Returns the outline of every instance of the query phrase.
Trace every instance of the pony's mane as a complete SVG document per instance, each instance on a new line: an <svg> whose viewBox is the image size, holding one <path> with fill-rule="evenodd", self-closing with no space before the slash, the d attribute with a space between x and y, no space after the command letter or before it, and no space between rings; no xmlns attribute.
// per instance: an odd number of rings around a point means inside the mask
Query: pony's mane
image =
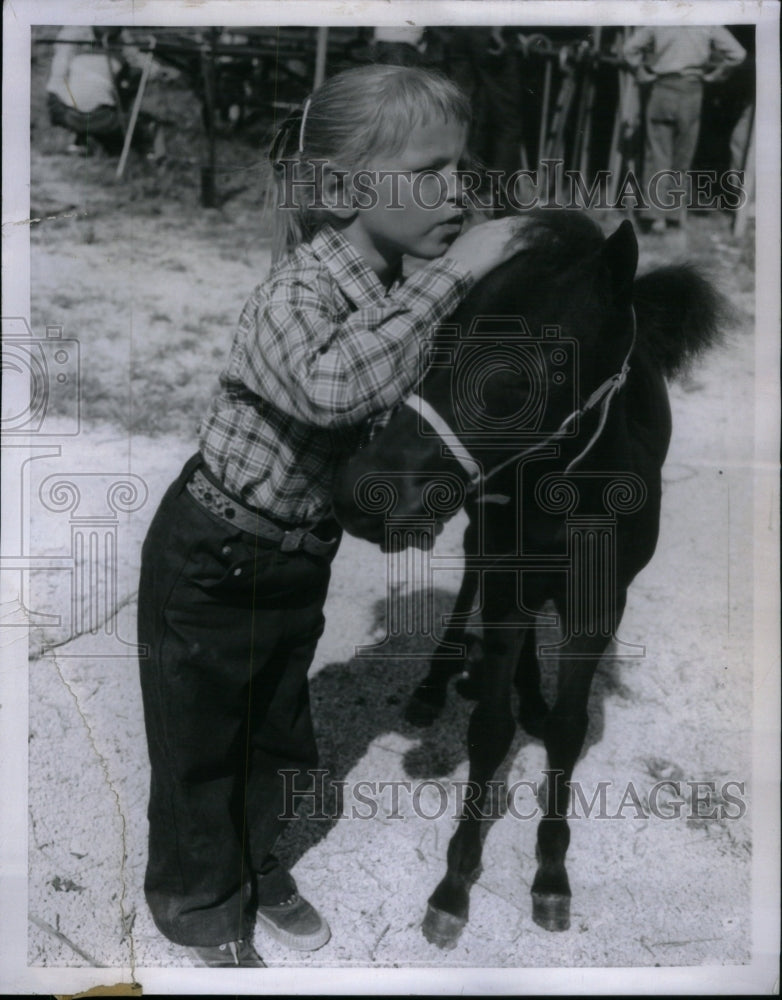
<svg viewBox="0 0 782 1000"><path fill-rule="evenodd" d="M720 332L731 313L725 300L696 265L675 264L657 268L636 278L633 284L633 298L636 310L639 348L669 379L681 372L704 350L720 342ZM599 226L584 211L541 209L526 213L523 234L519 233L519 243L523 245L517 254L477 283L455 315L470 316L479 311L497 312L497 303L512 301L524 312L524 305L541 302L546 296L556 298L561 295L569 270L600 250L605 238Z"/></svg>
<svg viewBox="0 0 782 1000"><path fill-rule="evenodd" d="M597 251L605 240L600 228L583 212L558 209L532 211L525 214L523 228L519 227L518 241L519 249L515 255L477 282L457 311L455 318L464 315L470 317L476 312L496 312L496 303L502 302L513 308L514 304L540 302L546 290L560 284L565 274L579 262Z"/></svg>
<svg viewBox="0 0 782 1000"><path fill-rule="evenodd" d="M598 250L604 241L604 237L598 225L584 212L560 209L552 210L537 209L526 214L523 235L526 246L514 260L524 257L524 280L536 284L539 280L561 273L582 259Z"/></svg>

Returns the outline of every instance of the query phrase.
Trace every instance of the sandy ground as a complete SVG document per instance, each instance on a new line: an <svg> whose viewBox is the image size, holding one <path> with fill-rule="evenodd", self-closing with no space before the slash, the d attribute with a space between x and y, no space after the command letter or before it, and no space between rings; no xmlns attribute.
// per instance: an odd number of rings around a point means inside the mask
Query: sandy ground
<svg viewBox="0 0 782 1000"><path fill-rule="evenodd" d="M589 740L575 774L590 797L600 781L611 782L607 797L615 820L574 820L568 865L573 891L572 929L551 934L532 923L530 899L536 822L505 814L487 833L483 874L472 890L470 920L455 950L446 953L427 943L419 930L427 898L443 873L458 780L466 778L465 730L470 706L453 693L444 716L428 731L414 730L401 719L404 702L424 668L425 640L392 636L392 659L355 655L355 645L376 643L385 635L388 567L384 556L366 543L346 538L335 563L324 634L310 678L322 762L334 781L410 781L396 817L380 793L374 819L349 819L351 800L346 796L342 817L297 822L279 846L304 891L326 913L334 934L328 946L311 955L292 954L258 933L255 941L270 968L485 968L519 970L517 991L524 992L524 969L728 965L749 962L751 944L753 604L752 586L754 366L753 291L747 244L733 245L725 218L694 218L688 247L675 236L642 244L642 267L683 254L707 259L737 309L728 337L672 395L675 431L665 475L663 516L658 554L633 585L619 637L645 651L606 662L594 683ZM62 559L62 567L25 575L27 612L60 616L30 629L29 716L29 965L37 967L105 967L144 983L144 969L189 967L191 958L156 932L143 899L148 771L135 652L135 593L141 540L160 496L194 446L194 419L225 354L233 316L268 266L268 242L237 200L218 212L198 213L192 187L180 201L156 202L154 214L130 200L118 205L79 175L80 166L58 152L33 156L33 215L61 217L38 223L32 231L32 320L37 331L54 322L81 342L83 404L78 436L56 437L73 416L60 413L47 428L60 454L41 455L19 470L23 508L31 511L30 552ZM642 797L662 778L742 783L741 808L716 808L713 818L694 818L686 784L680 819L642 818L632 803L618 810L629 781ZM461 516L448 525L436 548L435 609L446 613L459 584ZM539 781L546 760L541 743L518 733L501 777ZM81 585L72 532L82 531L101 547L110 535L118 556ZM77 482L80 496L57 497L50 475ZM448 808L441 811L437 791L426 779L438 779L448 794ZM535 810L532 791L517 798L519 813ZM120 502L108 487L123 478L129 482ZM89 611L79 594L97 592L101 600Z"/></svg>

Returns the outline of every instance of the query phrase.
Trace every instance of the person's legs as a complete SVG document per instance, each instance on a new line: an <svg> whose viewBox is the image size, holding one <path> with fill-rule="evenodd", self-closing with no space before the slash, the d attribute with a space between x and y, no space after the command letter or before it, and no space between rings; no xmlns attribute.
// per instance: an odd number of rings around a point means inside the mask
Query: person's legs
<svg viewBox="0 0 782 1000"><path fill-rule="evenodd" d="M120 155L124 144L125 135L120 117L114 107L103 105L89 112L82 112L65 104L55 95L50 93L47 98L50 123L70 129L74 134L76 143L88 149L98 143L109 155ZM134 131L132 142L133 149L155 160L162 160L166 154L164 133L157 119L142 111L138 117Z"/></svg>
<svg viewBox="0 0 782 1000"><path fill-rule="evenodd" d="M281 765L314 767L315 749L306 697L306 674L322 624L322 606L328 580L328 562L323 559L313 575L310 558L302 553L285 553L219 522L199 508L183 487L188 475L184 473L163 500L145 543L139 598L139 640L150 648L140 667L152 775L149 810L150 838L145 891L157 927L171 940L184 945L214 945L247 937L252 928L253 868L262 864L279 832ZM290 630L297 619L302 627L297 656L289 656ZM262 767L255 760L258 744L269 747Z"/></svg>
<svg viewBox="0 0 782 1000"><path fill-rule="evenodd" d="M490 166L503 171L507 177L521 167L521 148L523 140L523 123L522 112L523 94L519 61L516 53L505 49L502 53L486 58L483 65L484 96L484 112L491 135L492 145Z"/></svg>
<svg viewBox="0 0 782 1000"><path fill-rule="evenodd" d="M698 79L684 79L679 82L677 89L679 97L678 104L678 114L672 156L672 168L681 172L683 176L691 167L699 138L702 108L703 86ZM687 213L687 205L684 202L674 218L681 224L685 224Z"/></svg>
<svg viewBox="0 0 782 1000"><path fill-rule="evenodd" d="M65 114L67 107L61 99L55 94L50 91L47 95L47 107L50 123L56 126L68 127L65 120Z"/></svg>
<svg viewBox="0 0 782 1000"><path fill-rule="evenodd" d="M147 656L141 660L141 680L151 771L149 849L145 891L156 925L167 938L182 945L215 945L245 937L250 925L245 911L251 895L251 879L242 854L241 837L234 824L231 803L237 792L236 770L239 757L243 711L242 691L248 682L235 646L241 644L221 608L193 583L199 568L205 574L215 546L213 539L202 537L212 526L182 493L182 479L165 496L144 545L139 593L139 642L148 646ZM220 642L221 627L225 629L225 645Z"/></svg>
<svg viewBox="0 0 782 1000"><path fill-rule="evenodd" d="M248 855L254 872L261 873L279 835L292 811L292 803L286 800L286 793L293 787L300 789L308 780L307 772L317 766L318 759L310 712L307 672L312 662L322 626L321 601L309 609L296 609L290 617L291 623L301 623L302 636L281 636L272 655L254 681L249 708L250 720L246 753L246 819ZM294 778L282 776L285 771L294 773ZM275 902L267 895L265 902Z"/></svg>
<svg viewBox="0 0 782 1000"><path fill-rule="evenodd" d="M645 191L650 203L649 209L642 212L641 217L650 221L655 228L664 228L666 218L669 213L655 200L665 201L667 191L671 186L670 180L662 181L657 179L661 171L672 169L673 147L677 116L677 106L676 95L664 81L658 81L653 85L648 100L646 111L646 131L644 172L645 180Z"/></svg>

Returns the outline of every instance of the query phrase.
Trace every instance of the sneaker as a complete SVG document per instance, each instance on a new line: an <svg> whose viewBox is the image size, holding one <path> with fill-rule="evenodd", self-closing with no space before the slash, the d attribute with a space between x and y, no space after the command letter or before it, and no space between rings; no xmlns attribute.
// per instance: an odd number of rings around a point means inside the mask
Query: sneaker
<svg viewBox="0 0 782 1000"><path fill-rule="evenodd" d="M650 229L651 233L659 235L666 233L666 224L665 220L661 219L657 219L652 222Z"/></svg>
<svg viewBox="0 0 782 1000"><path fill-rule="evenodd" d="M200 966L215 968L225 968L246 967L265 968L266 965L251 943L245 939L212 946L191 946L189 950Z"/></svg>
<svg viewBox="0 0 782 1000"><path fill-rule="evenodd" d="M297 892L293 892L287 899L279 903L270 905L257 905L257 920L263 930L280 943L295 950L312 951L324 946L329 940L331 935L328 924L315 908Z"/></svg>

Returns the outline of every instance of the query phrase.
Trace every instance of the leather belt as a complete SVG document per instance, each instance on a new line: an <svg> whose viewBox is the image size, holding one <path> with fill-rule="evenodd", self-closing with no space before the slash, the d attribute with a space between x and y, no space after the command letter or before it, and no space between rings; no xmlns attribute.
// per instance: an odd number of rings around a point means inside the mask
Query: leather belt
<svg viewBox="0 0 782 1000"><path fill-rule="evenodd" d="M187 490L196 501L209 512L234 527L268 541L278 544L281 550L287 552L301 550L319 556L329 556L334 550L339 539L324 540L317 537L306 527L297 527L287 531L268 519L240 504L209 480L200 469L196 469L186 484Z"/></svg>

